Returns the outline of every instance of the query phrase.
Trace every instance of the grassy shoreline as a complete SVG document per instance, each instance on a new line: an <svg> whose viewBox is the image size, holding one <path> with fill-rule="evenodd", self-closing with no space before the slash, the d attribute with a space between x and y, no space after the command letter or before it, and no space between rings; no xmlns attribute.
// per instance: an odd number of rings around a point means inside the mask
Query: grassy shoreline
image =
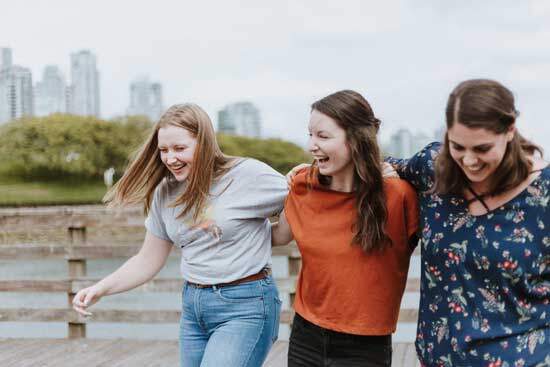
<svg viewBox="0 0 550 367"><path fill-rule="evenodd" d="M40 206L51 205L68 205L99 204L106 191L104 183L100 181L61 180L57 181L25 181L9 178L0 178L0 207Z"/></svg>

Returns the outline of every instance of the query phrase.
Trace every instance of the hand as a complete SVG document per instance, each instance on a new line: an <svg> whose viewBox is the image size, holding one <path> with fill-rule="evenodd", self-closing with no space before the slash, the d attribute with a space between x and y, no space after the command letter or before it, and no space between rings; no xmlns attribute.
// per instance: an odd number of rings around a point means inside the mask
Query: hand
<svg viewBox="0 0 550 367"><path fill-rule="evenodd" d="M287 182L287 183L289 186L290 187L294 178L298 172L311 166L311 164L303 163L297 166L296 166L289 171L286 176Z"/></svg>
<svg viewBox="0 0 550 367"><path fill-rule="evenodd" d="M93 314L86 310L89 307L98 302L104 294L104 293L97 284L90 287L80 290L74 297L72 302L73 306L73 309L83 316L90 316Z"/></svg>
<svg viewBox="0 0 550 367"><path fill-rule="evenodd" d="M382 162L382 174L384 178L398 178L400 177L397 172L390 163L386 162Z"/></svg>

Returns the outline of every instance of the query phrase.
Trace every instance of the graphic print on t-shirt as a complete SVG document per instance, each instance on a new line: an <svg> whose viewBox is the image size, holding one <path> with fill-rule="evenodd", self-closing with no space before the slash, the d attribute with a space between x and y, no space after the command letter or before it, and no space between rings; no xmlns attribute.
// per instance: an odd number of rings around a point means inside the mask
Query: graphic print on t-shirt
<svg viewBox="0 0 550 367"><path fill-rule="evenodd" d="M220 243L223 232L214 219L214 208L211 204L198 217L196 222L193 222L191 217L184 222L186 229L180 232L180 247L184 247L187 244L200 239L201 237L208 236L212 237L216 243Z"/></svg>

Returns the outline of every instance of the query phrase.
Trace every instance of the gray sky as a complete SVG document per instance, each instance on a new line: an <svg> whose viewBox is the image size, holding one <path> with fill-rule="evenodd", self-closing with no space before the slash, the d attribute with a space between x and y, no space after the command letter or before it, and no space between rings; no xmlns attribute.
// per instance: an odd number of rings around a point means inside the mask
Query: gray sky
<svg viewBox="0 0 550 367"><path fill-rule="evenodd" d="M169 0L143 1L22 0L3 3L0 15L0 46L12 47L14 63L32 68L34 83L40 78L46 64L58 64L69 77L69 53L88 48L96 54L101 75L101 106L103 118L125 113L129 101L129 83L137 76L146 74L163 84L166 106L189 100L204 107L216 122L218 110L228 103L249 99L261 108L265 135L276 136L302 144L306 141L309 106L313 101L339 89L355 89L366 97L383 123L381 137L384 142L395 129L405 127L430 134L443 123L445 102L452 88L461 80L480 77L497 79L509 87L517 96L517 106L521 113L517 128L550 152L548 113L550 85L550 0L395 0L373 1L358 0L250 1L195 1Z"/></svg>

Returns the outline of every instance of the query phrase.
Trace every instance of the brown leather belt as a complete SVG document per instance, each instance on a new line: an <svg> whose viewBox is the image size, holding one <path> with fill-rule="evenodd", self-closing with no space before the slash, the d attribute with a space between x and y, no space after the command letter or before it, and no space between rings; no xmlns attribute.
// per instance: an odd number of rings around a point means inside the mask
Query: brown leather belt
<svg viewBox="0 0 550 367"><path fill-rule="evenodd" d="M194 282L187 282L187 284L191 285L197 288L216 288L228 286L237 285L243 283L259 280L263 279L267 277L272 274L271 268L265 267L259 272L231 282L216 284L209 284L211 285L192 283Z"/></svg>

